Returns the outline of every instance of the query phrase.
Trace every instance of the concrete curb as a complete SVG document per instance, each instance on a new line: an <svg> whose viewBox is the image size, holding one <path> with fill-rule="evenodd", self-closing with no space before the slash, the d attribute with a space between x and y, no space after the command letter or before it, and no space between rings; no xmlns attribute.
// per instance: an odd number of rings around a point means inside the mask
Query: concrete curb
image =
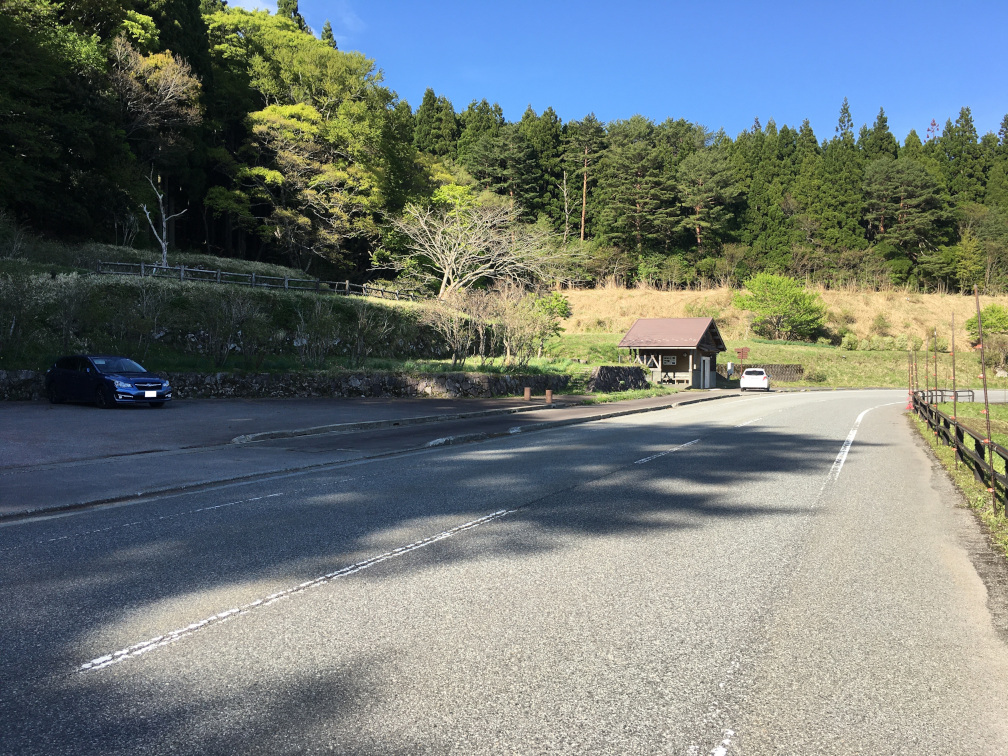
<svg viewBox="0 0 1008 756"><path fill-rule="evenodd" d="M541 404L522 407L502 408L436 415L374 421L365 421L317 426L300 429L273 431L267 431L239 436L232 439L231 444L239 444L312 435L382 429L391 427L416 425L455 420L525 412L567 406L556 402L549 404Z"/></svg>
<svg viewBox="0 0 1008 756"><path fill-rule="evenodd" d="M322 462L221 479L198 481L181 485L138 491L134 493L29 510L0 515L0 523L64 514L104 506L129 503L151 497L191 492L220 486L266 479L340 466L448 445L457 445L513 435L536 432L624 416L628 416L740 396L732 393L673 401L652 406L606 412L580 417L541 422L522 428L496 433L481 432L447 437L416 446L334 462ZM509 408L412 419L433 422L437 419L449 420L498 414L509 414L557 406L555 405L539 405L532 407ZM408 424L402 421L374 421L373 426L366 423L353 423L334 426L319 426L323 428L343 428L360 425L377 428ZM309 434L296 431L282 431L288 435L270 436L275 439ZM321 433L334 432L324 429ZM248 441L235 441L242 444Z"/></svg>

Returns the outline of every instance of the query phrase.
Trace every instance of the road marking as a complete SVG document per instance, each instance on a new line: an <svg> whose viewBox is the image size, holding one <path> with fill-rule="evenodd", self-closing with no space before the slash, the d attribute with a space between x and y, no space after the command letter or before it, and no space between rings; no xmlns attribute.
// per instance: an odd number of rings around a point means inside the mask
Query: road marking
<svg viewBox="0 0 1008 756"><path fill-rule="evenodd" d="M107 527L84 531L36 541L0 550L0 552L4 552L22 548L32 545L44 545L57 542L76 539L98 534L110 532L117 529L150 524L179 518L197 514L277 497L285 495L281 492L262 496L253 497L189 510L169 515L164 515L152 518L121 523Z"/></svg>
<svg viewBox="0 0 1008 756"><path fill-rule="evenodd" d="M361 561L237 607L232 608L156 637L95 658L80 665L77 672L84 673L94 671L134 658L182 639L210 626L218 624L281 600L370 568L380 563L403 555L504 517L517 511L522 507L512 509L503 509L426 538Z"/></svg>
<svg viewBox="0 0 1008 756"><path fill-rule="evenodd" d="M854 424L843 444L838 454L824 483L824 488L827 482L837 480L843 467L860 425L865 416L871 411L880 407L896 404L900 404L902 402L892 402L869 408L863 411L858 415Z"/></svg>
<svg viewBox="0 0 1008 756"><path fill-rule="evenodd" d="M702 439L698 438L667 450L636 461L634 464L643 464L653 460L667 455L697 443Z"/></svg>
<svg viewBox="0 0 1008 756"><path fill-rule="evenodd" d="M450 443L454 437L450 436L435 439L426 443L425 447L429 448L444 445Z"/></svg>
<svg viewBox="0 0 1008 756"><path fill-rule="evenodd" d="M711 751L711 756L727 756L728 748L731 744L731 740L735 733L730 729L726 729L724 732L724 738L720 744Z"/></svg>
<svg viewBox="0 0 1008 756"><path fill-rule="evenodd" d="M738 428L744 427L750 424L758 421L762 419L761 417L757 417L759 418L754 418L750 420L735 426L733 427Z"/></svg>

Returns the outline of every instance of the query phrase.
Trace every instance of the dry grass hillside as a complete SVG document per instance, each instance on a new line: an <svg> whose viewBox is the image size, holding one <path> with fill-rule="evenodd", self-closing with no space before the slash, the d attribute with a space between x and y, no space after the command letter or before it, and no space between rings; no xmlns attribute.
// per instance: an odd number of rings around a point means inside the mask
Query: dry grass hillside
<svg viewBox="0 0 1008 756"><path fill-rule="evenodd" d="M637 318L710 316L714 317L725 340L739 341L751 338L750 313L736 309L732 303L734 290L726 289L661 291L649 288L625 288L613 286L589 290L570 290L563 292L571 304L572 316L562 323L567 334L625 333ZM965 344L968 337L963 324L977 312L974 297L949 294L923 294L898 290L880 291L843 291L818 289L828 310L827 325L831 331L849 330L862 339L871 336L929 336L937 326L941 339L950 342L952 313L955 317L957 344ZM993 303L1008 307L1008 296L991 297L980 296L981 308Z"/></svg>

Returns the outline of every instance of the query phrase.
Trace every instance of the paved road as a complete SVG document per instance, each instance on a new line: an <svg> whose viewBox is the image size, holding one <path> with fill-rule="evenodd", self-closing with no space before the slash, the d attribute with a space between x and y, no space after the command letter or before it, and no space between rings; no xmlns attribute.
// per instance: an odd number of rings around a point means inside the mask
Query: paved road
<svg viewBox="0 0 1008 756"><path fill-rule="evenodd" d="M951 754L1008 753L1008 727L1000 711L1008 689L1004 572L947 482L909 430L900 391L743 397L494 439L335 462L327 466L0 527L0 571L5 607L1 615L0 753L396 753ZM264 442L279 455L327 454L327 436Z"/></svg>

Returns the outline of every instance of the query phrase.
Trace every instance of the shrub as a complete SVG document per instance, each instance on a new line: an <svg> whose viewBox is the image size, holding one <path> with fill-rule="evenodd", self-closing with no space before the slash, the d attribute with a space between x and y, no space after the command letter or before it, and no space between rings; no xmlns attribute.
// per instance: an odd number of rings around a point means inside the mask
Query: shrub
<svg viewBox="0 0 1008 756"><path fill-rule="evenodd" d="M872 331L879 336L888 336L891 327L891 323L884 313L878 313L874 319L872 325Z"/></svg>
<svg viewBox="0 0 1008 756"><path fill-rule="evenodd" d="M756 332L774 339L787 339L810 340L823 327L825 320L825 308L818 293L805 291L797 281L789 277L760 272L746 282L747 293L737 294L734 299L735 306L756 313L753 327Z"/></svg>
<svg viewBox="0 0 1008 756"><path fill-rule="evenodd" d="M859 341L856 335L852 332L848 332L843 337L840 343L840 348L849 351L854 351L858 349Z"/></svg>
<svg viewBox="0 0 1008 756"><path fill-rule="evenodd" d="M991 304L981 310L983 328L985 336L995 334L1008 334L1008 309L998 304ZM975 343L979 338L977 316L973 317L966 321L965 327Z"/></svg>

